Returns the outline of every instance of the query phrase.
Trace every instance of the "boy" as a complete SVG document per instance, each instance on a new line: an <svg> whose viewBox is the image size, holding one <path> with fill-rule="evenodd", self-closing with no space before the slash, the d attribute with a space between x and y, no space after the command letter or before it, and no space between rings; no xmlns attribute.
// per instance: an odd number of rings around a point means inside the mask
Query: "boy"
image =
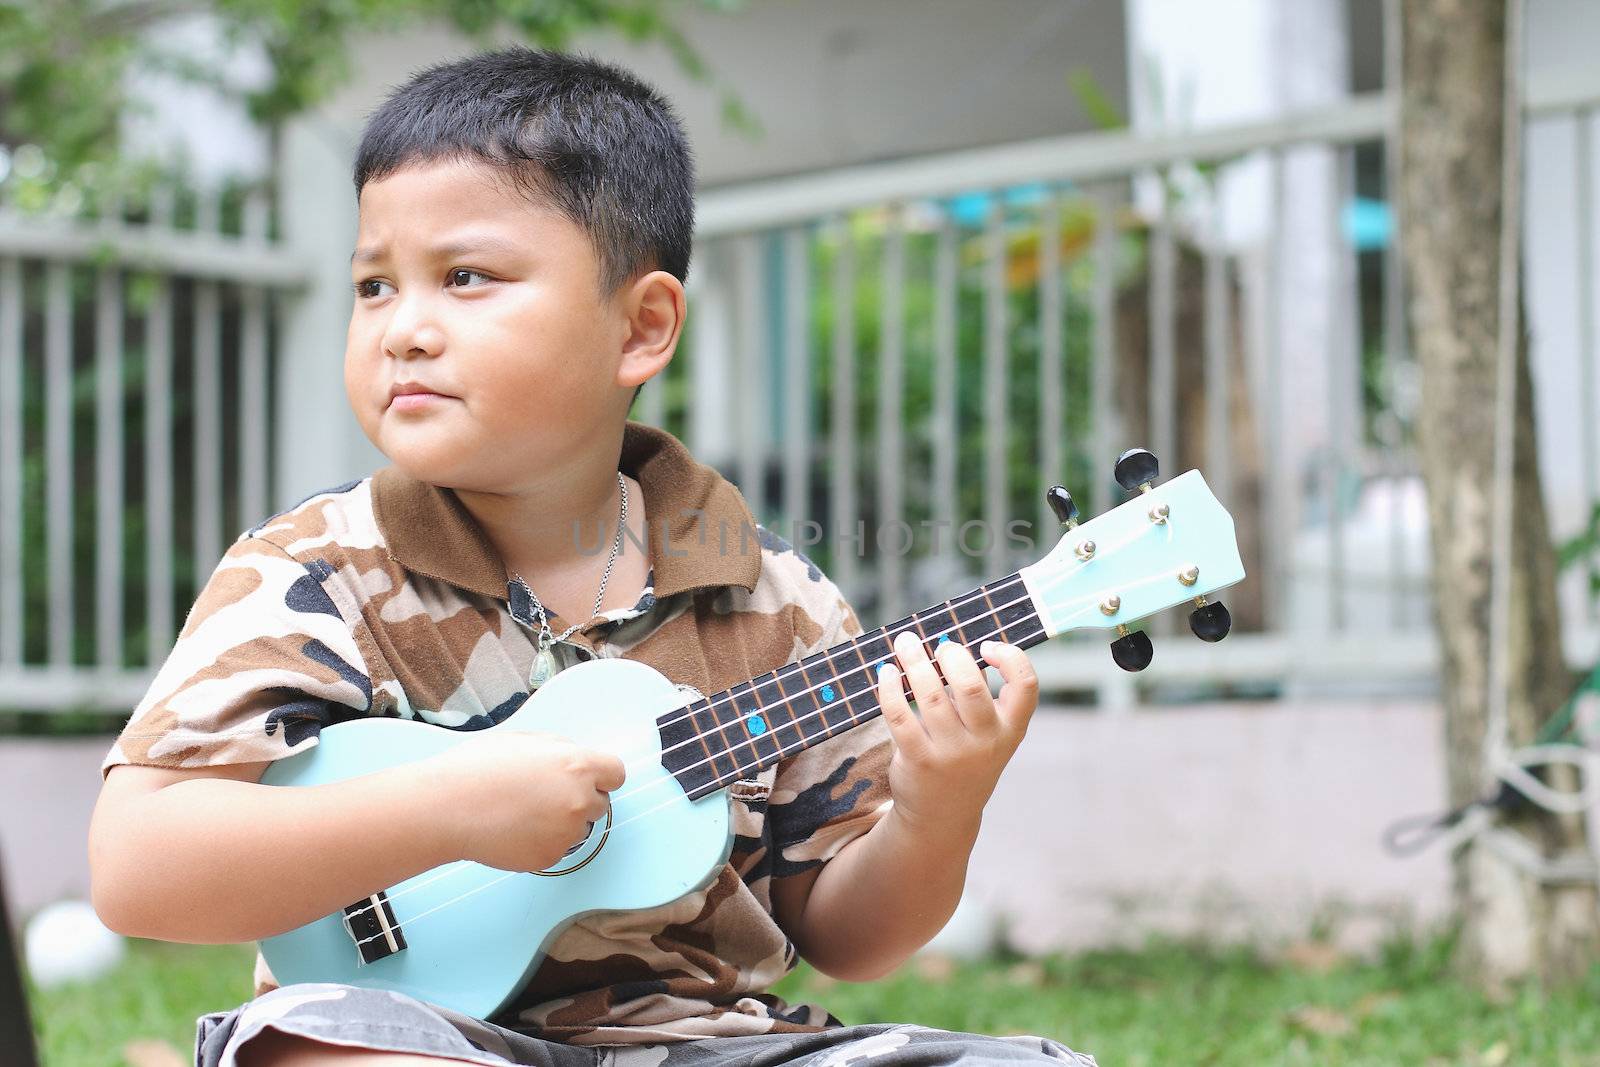
<svg viewBox="0 0 1600 1067"><path fill-rule="evenodd" d="M368 478L325 491L241 534L201 592L172 652L107 758L90 840L94 903L109 926L128 935L192 942L252 941L290 930L431 868L463 858L517 872L551 866L624 781L620 760L537 732L477 734L440 756L322 787L261 786L266 765L315 744L322 726L365 715L405 716L467 732L502 722L553 671L596 656L637 659L701 693L715 692L861 632L850 606L808 560L763 530L758 548L739 535L754 523L739 493L668 434L625 419L635 392L672 358L683 324L693 211L691 154L668 104L626 72L586 58L514 48L427 69L398 90L368 122L354 168L360 214L344 382L358 421L393 464ZM203 1067L453 1063L620 1064L1021 1062L1093 1062L1050 1040L953 1034L914 1026L844 1027L818 1006L786 1004L764 991L803 955L821 971L851 981L884 975L940 929L958 901L983 805L1024 731L1038 694L1022 650L992 641L981 650L1006 679L997 704L968 650L953 640L935 652L950 691L913 638L895 647L921 713L908 706L894 665L878 678L884 716L732 786L735 852L709 885L657 910L590 916L561 933L530 985L488 1021L394 994L329 983L278 985L258 956L254 1000L199 1019L195 1058Z"/></svg>

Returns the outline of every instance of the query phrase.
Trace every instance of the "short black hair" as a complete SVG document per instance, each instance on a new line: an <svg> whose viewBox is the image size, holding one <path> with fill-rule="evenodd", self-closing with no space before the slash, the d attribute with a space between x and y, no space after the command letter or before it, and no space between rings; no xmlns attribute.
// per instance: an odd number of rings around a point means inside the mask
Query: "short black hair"
<svg viewBox="0 0 1600 1067"><path fill-rule="evenodd" d="M669 102L627 70L584 55L514 46L428 67L394 91L368 119L355 158L353 177L358 199L365 185L411 165L454 160L490 163L532 202L555 210L587 231L599 262L598 289L603 300L643 273L659 268L686 282L694 223L694 167L689 143Z"/></svg>

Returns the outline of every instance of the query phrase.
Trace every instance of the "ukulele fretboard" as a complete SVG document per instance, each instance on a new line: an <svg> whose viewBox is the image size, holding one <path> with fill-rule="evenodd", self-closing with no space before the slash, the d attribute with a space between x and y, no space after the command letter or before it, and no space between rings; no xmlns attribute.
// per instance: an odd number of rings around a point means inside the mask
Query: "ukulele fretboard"
<svg viewBox="0 0 1600 1067"><path fill-rule="evenodd" d="M977 650L985 640L995 639L1025 648L1043 641L1048 636L1018 572L999 580L672 711L658 718L663 750L662 763L692 799L698 799L877 716L881 711L877 696L878 664L894 660L893 639L904 631L914 632L931 652L936 644L953 640L969 648L981 668L986 664ZM902 676L905 692L911 697L909 681Z"/></svg>

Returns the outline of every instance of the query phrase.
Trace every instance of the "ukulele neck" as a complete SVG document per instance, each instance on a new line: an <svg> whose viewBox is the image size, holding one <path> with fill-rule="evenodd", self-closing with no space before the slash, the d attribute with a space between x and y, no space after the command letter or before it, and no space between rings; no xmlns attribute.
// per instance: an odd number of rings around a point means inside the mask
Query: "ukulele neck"
<svg viewBox="0 0 1600 1067"><path fill-rule="evenodd" d="M954 640L969 649L981 668L986 665L978 650L984 641L993 639L1027 648L1050 637L1019 571L1006 577L674 710L658 719L663 751L662 763L693 800L741 780L879 715L877 670L880 663L893 661L892 641L903 631L912 632L928 646ZM909 699L910 685L902 673L902 682Z"/></svg>

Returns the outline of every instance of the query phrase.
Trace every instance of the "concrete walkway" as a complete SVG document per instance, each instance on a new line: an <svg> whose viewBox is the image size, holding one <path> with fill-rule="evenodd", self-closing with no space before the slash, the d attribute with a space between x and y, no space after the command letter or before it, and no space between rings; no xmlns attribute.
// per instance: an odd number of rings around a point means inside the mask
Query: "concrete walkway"
<svg viewBox="0 0 1600 1067"><path fill-rule="evenodd" d="M1299 707L1270 704L1217 704L1120 713L1041 710L991 802L969 873L969 899L1006 918L1014 944L1029 950L1135 941L1151 930L1227 937L1301 936L1312 924L1343 916L1338 938L1354 947L1375 940L1394 916L1437 919L1448 907L1448 870L1442 852L1397 861L1382 852L1381 831L1398 816L1437 809L1443 794L1441 723L1437 709L1427 704L1343 704ZM87 830L110 738L64 740L0 739L0 846L15 912L23 916L56 898L88 898Z"/></svg>

